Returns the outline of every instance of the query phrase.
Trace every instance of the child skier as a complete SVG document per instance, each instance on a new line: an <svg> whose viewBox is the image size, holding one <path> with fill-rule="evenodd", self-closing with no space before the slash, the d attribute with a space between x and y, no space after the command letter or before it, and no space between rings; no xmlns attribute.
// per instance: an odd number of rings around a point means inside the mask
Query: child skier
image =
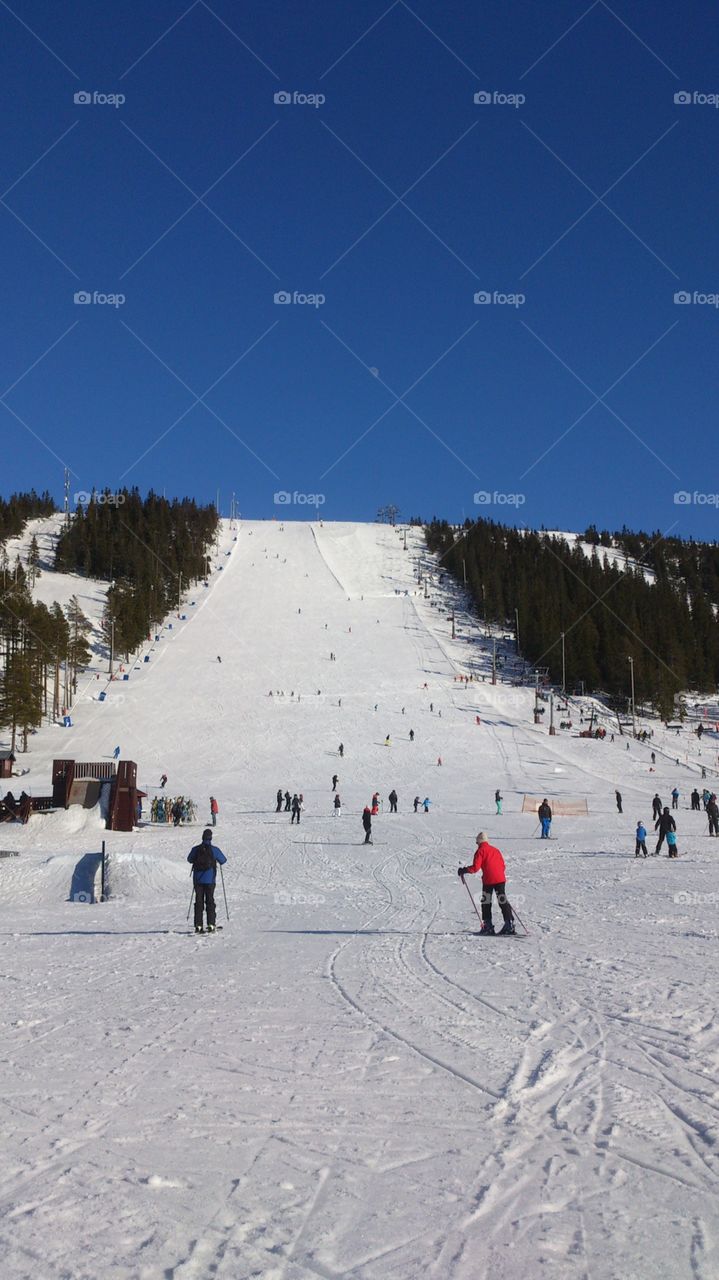
<svg viewBox="0 0 719 1280"><path fill-rule="evenodd" d="M495 797L496 811L497 815L502 815L502 797L498 788L495 792Z"/></svg>
<svg viewBox="0 0 719 1280"><path fill-rule="evenodd" d="M647 833L646 829L640 819L637 824L636 830L635 857L639 857L641 852L646 859L647 855L646 841Z"/></svg>

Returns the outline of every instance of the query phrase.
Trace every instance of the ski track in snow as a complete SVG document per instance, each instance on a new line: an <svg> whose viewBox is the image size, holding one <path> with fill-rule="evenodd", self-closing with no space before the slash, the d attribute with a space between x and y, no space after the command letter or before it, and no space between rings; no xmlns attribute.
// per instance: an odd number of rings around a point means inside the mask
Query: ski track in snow
<svg viewBox="0 0 719 1280"><path fill-rule="evenodd" d="M658 771L648 774L649 748L585 741L532 725L533 692L490 682L491 648L465 640L477 632L450 583L421 598L413 576L422 534L375 526L249 523L223 528L210 581L123 686L124 702L98 704L90 687L75 706L73 730L44 729L34 737L27 784L46 788L53 754L106 757L116 743L140 764L140 785L153 794L164 768L170 794L191 794L201 806L192 830L144 827L130 836L107 833L111 899L95 907L67 901L76 863L105 836L94 814L73 810L2 831L20 858L0 860L0 962L4 1159L0 1175L0 1253L4 1280L373 1280L535 1280L714 1280L718 1274L719 1042L715 994L717 868L701 815L680 811L681 861L631 859L633 822L678 780L684 806L698 775L695 765L673 766L674 737L657 730ZM528 938L485 941L456 874L483 826L506 853L509 895L531 930ZM217 841L229 856L225 877L232 920L216 938L195 938L185 920L190 890L186 853L198 837L209 792L221 799ZM521 811L523 793L588 797L589 818L556 818L551 845L533 839L537 820ZM372 846L364 846L360 810L376 788L385 797L395 785L401 813L375 818ZM273 809L279 785L305 793L301 825ZM333 772L340 774L341 819L331 813ZM430 814L411 812L415 793L433 799ZM461 686L453 678L472 669L488 678ZM613 809L617 784L625 793L625 817ZM494 815L494 787L504 793L504 815ZM451 638L450 599L457 605L458 638ZM696 903L675 902L676 889L697 893ZM63 598L78 587L75 578L58 583Z"/></svg>

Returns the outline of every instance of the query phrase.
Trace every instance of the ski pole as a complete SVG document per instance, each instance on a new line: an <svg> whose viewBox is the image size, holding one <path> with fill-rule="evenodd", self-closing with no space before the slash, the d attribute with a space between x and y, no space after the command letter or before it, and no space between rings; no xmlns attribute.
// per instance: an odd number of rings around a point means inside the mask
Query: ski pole
<svg viewBox="0 0 719 1280"><path fill-rule="evenodd" d="M195 891L194 880L193 881L193 885L191 895L190 903L188 909L186 919L189 920L189 918L193 903Z"/></svg>
<svg viewBox="0 0 719 1280"><path fill-rule="evenodd" d="M223 872L222 867L222 863L219 866L225 906L227 917L228 923L230 919L225 888Z"/></svg>
<svg viewBox="0 0 719 1280"><path fill-rule="evenodd" d="M529 932L526 927L524 923L518 915L508 899L505 898L506 904L510 909L514 918L517 920L524 931L525 935L529 936Z"/></svg>
<svg viewBox="0 0 719 1280"><path fill-rule="evenodd" d="M482 925L482 919L476 905L474 898L468 885L463 875L461 878L462 882L468 893L473 907L476 914Z"/></svg>

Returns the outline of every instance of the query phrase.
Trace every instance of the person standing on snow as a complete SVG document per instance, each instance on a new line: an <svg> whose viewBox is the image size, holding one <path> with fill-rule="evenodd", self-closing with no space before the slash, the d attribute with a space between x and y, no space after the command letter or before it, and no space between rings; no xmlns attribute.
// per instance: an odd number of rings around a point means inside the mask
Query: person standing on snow
<svg viewBox="0 0 719 1280"><path fill-rule="evenodd" d="M646 842L647 832L645 827L641 821L638 821L635 836L635 857L639 857L642 852L645 859L648 855L647 854Z"/></svg>
<svg viewBox="0 0 719 1280"><path fill-rule="evenodd" d="M676 832L676 823L670 812L669 808L665 806L662 812L655 823L655 830L658 830L659 835L655 851L655 856L659 854L660 849L668 832Z"/></svg>
<svg viewBox="0 0 719 1280"><path fill-rule="evenodd" d="M667 832L666 837L668 849L668 858L677 858L678 856L677 837L675 832L671 830Z"/></svg>
<svg viewBox="0 0 719 1280"><path fill-rule="evenodd" d="M372 797L371 806L371 812L372 816L377 816L379 809L379 793L375 792Z"/></svg>
<svg viewBox="0 0 719 1280"><path fill-rule="evenodd" d="M284 798L285 802L284 811L287 812L291 811L291 797L289 791L285 791Z"/></svg>
<svg viewBox="0 0 719 1280"><path fill-rule="evenodd" d="M203 933L203 915L206 911L207 923L207 932L214 932L216 927L216 906L214 897L217 865L226 863L227 859L222 851L212 844L212 831L208 828L203 831L202 843L192 848L187 859L193 866L193 880L195 897L194 926L196 933Z"/></svg>
<svg viewBox="0 0 719 1280"><path fill-rule="evenodd" d="M496 811L497 815L502 815L502 797L498 788L495 792L495 797Z"/></svg>
<svg viewBox="0 0 719 1280"><path fill-rule="evenodd" d="M698 792L695 787L691 794L691 807L692 811L700 811L700 797Z"/></svg>
<svg viewBox="0 0 719 1280"><path fill-rule="evenodd" d="M339 744L338 752L340 756L340 758L343 758L344 752L344 747L343 742Z"/></svg>
<svg viewBox="0 0 719 1280"><path fill-rule="evenodd" d="M219 809L218 803L215 797L211 795L210 800L210 806L212 825L214 827L216 826Z"/></svg>
<svg viewBox="0 0 719 1280"><path fill-rule="evenodd" d="M409 734L409 738L410 742L414 742L414 730L410 728Z"/></svg>
<svg viewBox="0 0 719 1280"><path fill-rule="evenodd" d="M163 773L160 780L160 788L163 790L167 782L167 774Z"/></svg>
<svg viewBox="0 0 719 1280"><path fill-rule="evenodd" d="M672 800L672 809L677 809L679 806L679 799L680 793L676 785L672 790L671 794Z"/></svg>
<svg viewBox="0 0 719 1280"><path fill-rule="evenodd" d="M336 773L332 778L332 791L335 792L337 788L338 780L338 776Z"/></svg>
<svg viewBox="0 0 719 1280"><path fill-rule="evenodd" d="M291 825L296 821L298 825L300 824L301 806L300 800L297 794L295 793L292 798L291 807Z"/></svg>
<svg viewBox="0 0 719 1280"><path fill-rule="evenodd" d="M426 796L422 802L423 809L425 813L428 813L431 803L430 799Z"/></svg>
<svg viewBox="0 0 719 1280"><path fill-rule="evenodd" d="M390 813L398 813L398 797L396 792L397 791L393 789L389 794L388 798L390 805Z"/></svg>
<svg viewBox="0 0 719 1280"><path fill-rule="evenodd" d="M339 793L337 792L334 798L334 817L341 817L341 799Z"/></svg>
<svg viewBox="0 0 719 1280"><path fill-rule="evenodd" d="M719 836L719 806L715 795L712 795L706 807L706 812L709 824L709 836Z"/></svg>
<svg viewBox="0 0 719 1280"><path fill-rule="evenodd" d="M415 796L413 803L414 808L414 812L417 813L421 802L419 796Z"/></svg>
<svg viewBox="0 0 719 1280"><path fill-rule="evenodd" d="M282 812L283 807L283 801L284 799L281 787L277 792L276 801L276 813Z"/></svg>
<svg viewBox="0 0 719 1280"><path fill-rule="evenodd" d="M373 844L371 836L372 832L372 816L371 811L368 805L366 805L363 811L362 818L362 823L365 833L364 844Z"/></svg>
<svg viewBox="0 0 719 1280"><path fill-rule="evenodd" d="M550 839L550 834L552 818L552 810L546 798L538 808L538 815L541 825L541 839Z"/></svg>
<svg viewBox="0 0 719 1280"><path fill-rule="evenodd" d="M619 790L615 789L615 795L616 805L618 813L622 814L623 811L622 806L622 796Z"/></svg>
<svg viewBox="0 0 719 1280"><path fill-rule="evenodd" d="M662 810L662 802L657 793L655 793L652 801L653 819L657 819L661 816Z"/></svg>
<svg viewBox="0 0 719 1280"><path fill-rule="evenodd" d="M121 746L117 745L114 750L113 755L114 760L117 761L120 755L120 747Z"/></svg>
<svg viewBox="0 0 719 1280"><path fill-rule="evenodd" d="M506 880L506 871L503 857L499 849L489 844L486 832L480 832L475 839L477 844L472 865L458 868L458 876L463 880L465 875L474 874L481 870L483 889L481 903L482 924L480 936L491 936L495 934L492 918L492 894L496 893L498 903L502 912L504 922L500 935L515 934L514 916L505 894Z"/></svg>

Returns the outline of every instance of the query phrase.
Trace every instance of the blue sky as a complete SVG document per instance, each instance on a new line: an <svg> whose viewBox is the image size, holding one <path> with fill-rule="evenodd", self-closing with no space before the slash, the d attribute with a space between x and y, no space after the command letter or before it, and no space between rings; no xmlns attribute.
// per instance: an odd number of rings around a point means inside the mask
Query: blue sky
<svg viewBox="0 0 719 1280"><path fill-rule="evenodd" d="M406 517L483 515L547 527L640 527L714 539L719 531L712 470L716 418L719 256L716 232L718 109L705 97L719 93L716 11L707 3L506 3L305 0L303 4L168 0L106 4L16 0L0 4L3 326L0 368L5 493L34 485L62 496L63 466L71 468L71 493L126 484L220 502L226 515L233 490L243 516L306 518L316 494L328 519L373 519L378 506L394 502Z"/></svg>

